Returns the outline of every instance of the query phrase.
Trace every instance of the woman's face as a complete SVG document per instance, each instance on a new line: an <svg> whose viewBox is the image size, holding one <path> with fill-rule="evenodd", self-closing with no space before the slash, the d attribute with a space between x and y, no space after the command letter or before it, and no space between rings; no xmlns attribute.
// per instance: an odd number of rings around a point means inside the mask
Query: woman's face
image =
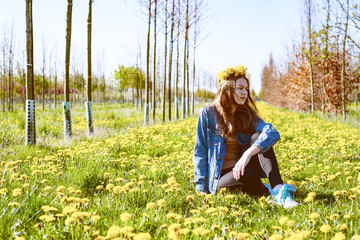
<svg viewBox="0 0 360 240"><path fill-rule="evenodd" d="M243 77L236 80L235 89L234 99L237 104L242 105L244 104L248 96L248 84L245 78L244 79Z"/></svg>

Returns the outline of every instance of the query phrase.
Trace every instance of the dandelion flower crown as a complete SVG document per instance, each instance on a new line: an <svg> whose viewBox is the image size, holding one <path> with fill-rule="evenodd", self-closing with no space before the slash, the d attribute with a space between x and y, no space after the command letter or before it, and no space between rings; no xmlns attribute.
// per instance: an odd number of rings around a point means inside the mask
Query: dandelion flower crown
<svg viewBox="0 0 360 240"><path fill-rule="evenodd" d="M224 81L230 80L230 77L235 76L235 77L240 76L245 76L247 75L246 70L247 70L243 65L239 65L235 68L232 66L229 67L225 70L220 71L217 76L217 81L220 86L221 86L226 82Z"/></svg>

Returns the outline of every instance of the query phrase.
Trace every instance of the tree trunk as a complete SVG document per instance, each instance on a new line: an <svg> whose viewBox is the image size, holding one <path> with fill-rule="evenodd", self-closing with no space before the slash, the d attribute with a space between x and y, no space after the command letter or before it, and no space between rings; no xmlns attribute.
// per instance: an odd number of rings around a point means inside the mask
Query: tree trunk
<svg viewBox="0 0 360 240"><path fill-rule="evenodd" d="M87 77L87 102L85 103L86 111L87 123L88 135L90 135L94 133L93 123L92 110L92 94L91 90L92 72L91 52L91 48L92 24L92 4L93 0L89 0L89 7L87 23L88 23L87 28L88 37L87 42L87 58L88 62Z"/></svg>
<svg viewBox="0 0 360 240"><path fill-rule="evenodd" d="M153 122L155 122L156 116L155 117L156 111L156 44L157 42L156 37L157 31L156 33L157 21L157 0L154 0L154 30L153 34L154 42L154 49L153 70L153 81L152 88L153 92L152 97L152 110Z"/></svg>
<svg viewBox="0 0 360 240"><path fill-rule="evenodd" d="M175 115L177 121L179 118L179 113L178 94L179 96L178 90L179 72L179 54L180 28L180 21L181 11L180 0L178 0L178 7L177 26L177 40L176 38L177 44L177 48L176 65L176 69L175 88Z"/></svg>
<svg viewBox="0 0 360 240"><path fill-rule="evenodd" d="M346 117L346 101L345 82L345 67L346 43L348 26L349 14L349 0L347 0L346 3L347 4L346 9L346 16L345 27L344 36L342 44L342 56L341 75L342 94L342 102L343 118L345 121Z"/></svg>
<svg viewBox="0 0 360 240"><path fill-rule="evenodd" d="M65 83L64 88L65 100L63 104L64 118L64 135L65 141L72 137L71 115L70 107L69 88L69 76L70 58L71 36L71 29L72 7L72 0L68 0L67 13L67 17L66 38L66 43L65 64Z"/></svg>
<svg viewBox="0 0 360 240"><path fill-rule="evenodd" d="M42 74L42 110L46 109L45 108L45 67L46 63L45 56L45 45L44 38L42 42L43 46L43 57Z"/></svg>
<svg viewBox="0 0 360 240"><path fill-rule="evenodd" d="M193 69L192 94L192 99L191 110L192 116L194 113L194 103L195 103L194 99L194 95L195 91L194 90L196 74L196 70L195 65L196 67L195 60L195 56L197 40L197 11L198 9L197 0L195 0L195 11L194 20L195 18L194 27L194 38L193 55Z"/></svg>
<svg viewBox="0 0 360 240"><path fill-rule="evenodd" d="M32 9L32 0L26 0L26 41L27 61L27 65L26 88L26 94L27 98L26 105L26 138L25 145L36 145L36 134L35 113L35 109L34 86L33 63L33 32Z"/></svg>
<svg viewBox="0 0 360 240"><path fill-rule="evenodd" d="M163 91L162 108L162 121L165 122L165 112L166 94L166 81L167 75L166 77L167 61L167 17L167 4L168 0L165 0L165 18L164 16L165 25L164 34L165 32L164 49L164 69L163 86Z"/></svg>
<svg viewBox="0 0 360 240"><path fill-rule="evenodd" d="M171 120L171 111L172 99L171 88L172 70L173 52L173 41L174 43L173 35L175 24L175 18L174 20L175 14L175 0L173 0L172 4L171 23L170 45L169 67L168 80L168 118L170 122Z"/></svg>
<svg viewBox="0 0 360 240"><path fill-rule="evenodd" d="M150 37L151 17L151 0L149 0L148 5L148 28L147 39L147 43L146 68L146 80L145 91L146 97L144 113L144 125L148 125L149 123L149 94L150 68L150 44Z"/></svg>
<svg viewBox="0 0 360 240"><path fill-rule="evenodd" d="M314 111L314 89L313 70L313 66L312 47L312 38L311 21L312 1L310 0L308 0L306 1L307 5L307 14L308 32L309 50L309 55L310 71L309 73L310 77L311 95L311 115Z"/></svg>
<svg viewBox="0 0 360 240"><path fill-rule="evenodd" d="M190 1L186 0L186 9L185 30L184 49L184 67L183 65L184 71L183 79L182 94L182 119L185 119L186 115L186 86L187 68L187 64L188 64L187 60L188 60L187 56L188 50L187 52L188 44L188 35L189 21L188 10L189 6L189 2Z"/></svg>
<svg viewBox="0 0 360 240"><path fill-rule="evenodd" d="M327 14L325 30L325 54L324 59L325 63L323 73L324 78L323 79L322 102L322 118L324 115L325 109L326 103L327 105L326 94L326 83L325 78L328 73L328 60L329 56L328 47L329 31L330 25L329 27L330 15L330 0L327 0Z"/></svg>

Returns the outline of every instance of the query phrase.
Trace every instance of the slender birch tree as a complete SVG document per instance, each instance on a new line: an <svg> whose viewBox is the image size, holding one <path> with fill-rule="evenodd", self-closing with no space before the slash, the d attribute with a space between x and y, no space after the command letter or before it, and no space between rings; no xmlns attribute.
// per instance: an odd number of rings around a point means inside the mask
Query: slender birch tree
<svg viewBox="0 0 360 240"><path fill-rule="evenodd" d="M67 18L66 23L67 21L66 34L66 41L65 62L65 75L64 94L65 96L63 104L64 122L64 135L65 141L72 137L71 115L70 108L69 86L69 76L70 58L71 36L71 30L72 8L72 0L66 0L68 1L67 10Z"/></svg>
<svg viewBox="0 0 360 240"><path fill-rule="evenodd" d="M179 93L178 92L179 72L179 67L180 45L180 31L181 13L181 7L180 0L178 0L178 4L177 23L177 30L176 43L177 41L176 50L176 67L175 86L175 116L177 121L179 118L179 106L178 101L179 103L178 97Z"/></svg>
<svg viewBox="0 0 360 240"><path fill-rule="evenodd" d="M306 0L305 5L306 3L307 19L308 31L309 51L308 55L309 63L309 73L311 92L311 113L315 112L314 111L314 88L313 69L313 55L312 50L313 46L312 42L312 28L311 30L312 25L311 21L312 15L312 0Z"/></svg>
<svg viewBox="0 0 360 240"><path fill-rule="evenodd" d="M88 136L94 133L93 123L92 110L92 90L91 86L92 80L92 67L91 54L92 26L92 4L94 0L89 0L89 7L87 23L87 31L88 35L87 44L87 58L88 62L87 77L87 100L85 104L87 121Z"/></svg>
<svg viewBox="0 0 360 240"><path fill-rule="evenodd" d="M187 113L186 110L187 110L186 107L186 80L188 75L187 72L188 66L187 68L188 62L187 63L188 58L187 57L188 53L188 49L187 51L188 45L188 40L189 20L189 0L186 0L186 7L185 24L185 28L184 47L184 67L183 65L184 72L183 77L182 96L182 119L185 119Z"/></svg>
<svg viewBox="0 0 360 240"><path fill-rule="evenodd" d="M163 86L163 90L162 109L162 121L165 122L165 116L166 94L166 81L167 75L166 77L167 61L167 39L168 31L167 33L168 11L168 5L167 7L168 0L165 0L165 5L164 22L164 26L165 24L164 31L165 36L164 43L164 69Z"/></svg>
<svg viewBox="0 0 360 240"><path fill-rule="evenodd" d="M345 81L345 72L346 64L345 60L346 54L346 45L348 34L349 11L349 0L346 0L346 5L345 9L343 6L342 8L346 17L345 16L344 28L344 32L342 44L342 56L341 71L341 75L342 95L342 102L343 118L345 121L346 117L346 100ZM338 1L341 6L341 2L338 0Z"/></svg>
<svg viewBox="0 0 360 240"><path fill-rule="evenodd" d="M151 25L151 0L149 0L148 3L148 24L147 43L146 63L146 81L145 90L146 98L145 96L146 102L145 100L144 119L144 125L148 125L149 123L149 94L150 74L150 35L151 29L150 31Z"/></svg>
<svg viewBox="0 0 360 240"><path fill-rule="evenodd" d="M157 0L154 0L154 26L153 39L154 43L153 56L153 77L152 92L153 90L152 99L152 112L153 120L155 123L156 105L156 54L157 32L156 27L157 29Z"/></svg>
<svg viewBox="0 0 360 240"><path fill-rule="evenodd" d="M173 53L174 38L173 33L174 35L175 21L175 0L172 1L171 21L170 40L169 64L168 81L168 118L170 122L171 120L171 113L172 97L171 90L172 72Z"/></svg>
<svg viewBox="0 0 360 240"><path fill-rule="evenodd" d="M26 84L26 94L27 98L26 103L26 136L25 145L36 145L36 135L35 112L35 103L34 88L33 59L33 32L32 9L32 0L26 0L26 45L27 61Z"/></svg>

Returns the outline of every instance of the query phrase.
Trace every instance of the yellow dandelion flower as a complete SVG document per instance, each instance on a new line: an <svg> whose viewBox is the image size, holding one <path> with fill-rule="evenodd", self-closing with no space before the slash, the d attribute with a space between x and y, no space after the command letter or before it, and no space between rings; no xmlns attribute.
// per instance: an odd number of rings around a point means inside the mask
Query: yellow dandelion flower
<svg viewBox="0 0 360 240"><path fill-rule="evenodd" d="M244 239L248 239L250 236L250 234L245 232L246 233L238 233L237 238L237 239L241 240Z"/></svg>
<svg viewBox="0 0 360 240"><path fill-rule="evenodd" d="M229 210L227 207L223 207L222 206L218 207L218 208L222 214L226 214Z"/></svg>
<svg viewBox="0 0 360 240"><path fill-rule="evenodd" d="M160 207L165 206L166 205L166 201L163 199L161 199L157 201L157 205Z"/></svg>
<svg viewBox="0 0 360 240"><path fill-rule="evenodd" d="M65 186L62 186L62 185L56 188L58 189L55 191L59 192L63 192L65 190Z"/></svg>
<svg viewBox="0 0 360 240"><path fill-rule="evenodd" d="M96 187L96 190L102 190L104 188L102 187L104 186L100 185Z"/></svg>
<svg viewBox="0 0 360 240"><path fill-rule="evenodd" d="M181 227L181 225L177 223L173 223L175 224L171 224L168 228L168 231L179 231Z"/></svg>
<svg viewBox="0 0 360 240"><path fill-rule="evenodd" d="M8 206L13 207L17 207L21 204L17 202L12 202L8 204Z"/></svg>
<svg viewBox="0 0 360 240"><path fill-rule="evenodd" d="M283 239L282 235L275 234L275 235L270 236L269 240L282 240Z"/></svg>
<svg viewBox="0 0 360 240"><path fill-rule="evenodd" d="M311 213L309 216L310 219L316 219L320 217L320 215L319 214L314 212L315 213Z"/></svg>
<svg viewBox="0 0 360 240"><path fill-rule="evenodd" d="M187 202L188 200L189 202L194 201L194 195L188 195L186 198Z"/></svg>
<svg viewBox="0 0 360 240"><path fill-rule="evenodd" d="M332 230L331 226L330 226L326 224L325 224L320 227L320 231L326 233L331 231Z"/></svg>
<svg viewBox="0 0 360 240"><path fill-rule="evenodd" d="M218 209L212 207L208 208L205 212L205 213L210 214L211 214L217 211L217 210Z"/></svg>
<svg viewBox="0 0 360 240"><path fill-rule="evenodd" d="M360 235L354 235L352 239L355 240L360 240Z"/></svg>
<svg viewBox="0 0 360 240"><path fill-rule="evenodd" d="M227 195L226 194L225 199L233 199L234 197L234 195Z"/></svg>
<svg viewBox="0 0 360 240"><path fill-rule="evenodd" d="M339 233L336 233L332 239L333 240L346 240L346 239L345 235L341 232L337 232Z"/></svg>
<svg viewBox="0 0 360 240"><path fill-rule="evenodd" d="M90 230L90 226L84 226L84 231L89 232Z"/></svg>
<svg viewBox="0 0 360 240"><path fill-rule="evenodd" d="M79 219L79 220L89 217L91 214L87 212L76 212L72 213L71 217L76 218L74 219Z"/></svg>
<svg viewBox="0 0 360 240"><path fill-rule="evenodd" d="M77 211L76 208L75 208L71 206L67 206L63 209L62 213L65 215L71 214Z"/></svg>
<svg viewBox="0 0 360 240"><path fill-rule="evenodd" d="M229 234L229 238L233 238L237 236L237 232L235 231L230 231Z"/></svg>
<svg viewBox="0 0 360 240"><path fill-rule="evenodd" d="M278 226L272 226L272 229L277 230L282 230L282 228Z"/></svg>
<svg viewBox="0 0 360 240"><path fill-rule="evenodd" d="M68 217L65 221L65 223L66 225L71 224L77 221L76 220L76 219L72 217Z"/></svg>
<svg viewBox="0 0 360 240"><path fill-rule="evenodd" d="M98 215L92 215L90 218L91 221L98 221L101 217Z"/></svg>
<svg viewBox="0 0 360 240"><path fill-rule="evenodd" d="M43 221L48 222L52 222L56 220L57 219L53 216L49 216Z"/></svg>
<svg viewBox="0 0 360 240"><path fill-rule="evenodd" d="M121 214L120 217L121 221L126 222L130 220L132 216L130 216L132 215L126 212L125 212Z"/></svg>
<svg viewBox="0 0 360 240"><path fill-rule="evenodd" d="M287 222L287 226L292 227L294 225L295 221L294 220L290 220Z"/></svg>
<svg viewBox="0 0 360 240"><path fill-rule="evenodd" d="M12 196L15 197L17 197L21 195L22 193L22 189L18 188L15 188L13 191L13 192Z"/></svg>
<svg viewBox="0 0 360 240"><path fill-rule="evenodd" d="M128 234L132 232L133 232L134 228L130 226L125 226L120 229L120 233L124 234Z"/></svg>
<svg viewBox="0 0 360 240"><path fill-rule="evenodd" d="M121 193L122 189L122 187L120 186L114 186L116 187L112 187L114 188L112 189L114 193L114 194L118 194Z"/></svg>
<svg viewBox="0 0 360 240"><path fill-rule="evenodd" d="M58 211L58 209L54 207L49 207L42 209L46 212Z"/></svg>
<svg viewBox="0 0 360 240"><path fill-rule="evenodd" d="M282 225L286 224L289 220L289 218L285 216L284 216L279 219L279 223Z"/></svg>
<svg viewBox="0 0 360 240"><path fill-rule="evenodd" d="M44 221L48 216L49 215L42 215L38 218L40 221Z"/></svg>
<svg viewBox="0 0 360 240"><path fill-rule="evenodd" d="M140 233L136 234L133 238L133 240L147 240L151 239L151 237L150 233L146 232L147 233Z"/></svg>
<svg viewBox="0 0 360 240"><path fill-rule="evenodd" d="M112 226L109 228L107 233L107 237L118 237L116 236L120 235L121 231L121 228L118 226L114 225L115 226Z"/></svg>
<svg viewBox="0 0 360 240"><path fill-rule="evenodd" d="M346 214L342 217L345 219L349 219L350 217L350 215Z"/></svg>
<svg viewBox="0 0 360 240"><path fill-rule="evenodd" d="M304 202L307 202L305 203L309 202L313 202L314 200L314 198L309 196L307 196L304 200Z"/></svg>
<svg viewBox="0 0 360 240"><path fill-rule="evenodd" d="M2 195L6 195L7 191L8 192L7 188L1 188L0 191L1 196Z"/></svg>
<svg viewBox="0 0 360 240"><path fill-rule="evenodd" d="M196 214L200 212L200 210L194 209L193 209L189 211L191 212L189 213Z"/></svg>
<svg viewBox="0 0 360 240"><path fill-rule="evenodd" d="M25 238L23 237L19 237L15 238L15 240L25 240Z"/></svg>
<svg viewBox="0 0 360 240"><path fill-rule="evenodd" d="M104 174L104 178L106 178L110 177L110 173L109 172L105 172Z"/></svg>
<svg viewBox="0 0 360 240"><path fill-rule="evenodd" d="M331 220L335 220L339 218L339 214L332 214L330 217Z"/></svg>
<svg viewBox="0 0 360 240"><path fill-rule="evenodd" d="M235 69L235 76L242 75L244 75L245 77L246 73L246 67L245 69L243 65L238 65Z"/></svg>
<svg viewBox="0 0 360 240"><path fill-rule="evenodd" d="M110 190L114 188L114 184L109 183L106 187L107 190Z"/></svg>
<svg viewBox="0 0 360 240"><path fill-rule="evenodd" d="M232 216L236 217L239 216L240 213L238 211L234 211L233 213L232 211Z"/></svg>
<svg viewBox="0 0 360 240"><path fill-rule="evenodd" d="M156 204L153 202L149 202L146 206L147 209L152 209L156 208Z"/></svg>
<svg viewBox="0 0 360 240"><path fill-rule="evenodd" d="M341 224L339 228L340 232L341 231L348 229L348 228L347 224L343 223L345 224Z"/></svg>
<svg viewBox="0 0 360 240"><path fill-rule="evenodd" d="M142 213L142 216L146 218L150 218L150 216L146 213Z"/></svg>
<svg viewBox="0 0 360 240"><path fill-rule="evenodd" d="M220 230L220 226L216 224L215 224L211 226L212 229L216 229Z"/></svg>

